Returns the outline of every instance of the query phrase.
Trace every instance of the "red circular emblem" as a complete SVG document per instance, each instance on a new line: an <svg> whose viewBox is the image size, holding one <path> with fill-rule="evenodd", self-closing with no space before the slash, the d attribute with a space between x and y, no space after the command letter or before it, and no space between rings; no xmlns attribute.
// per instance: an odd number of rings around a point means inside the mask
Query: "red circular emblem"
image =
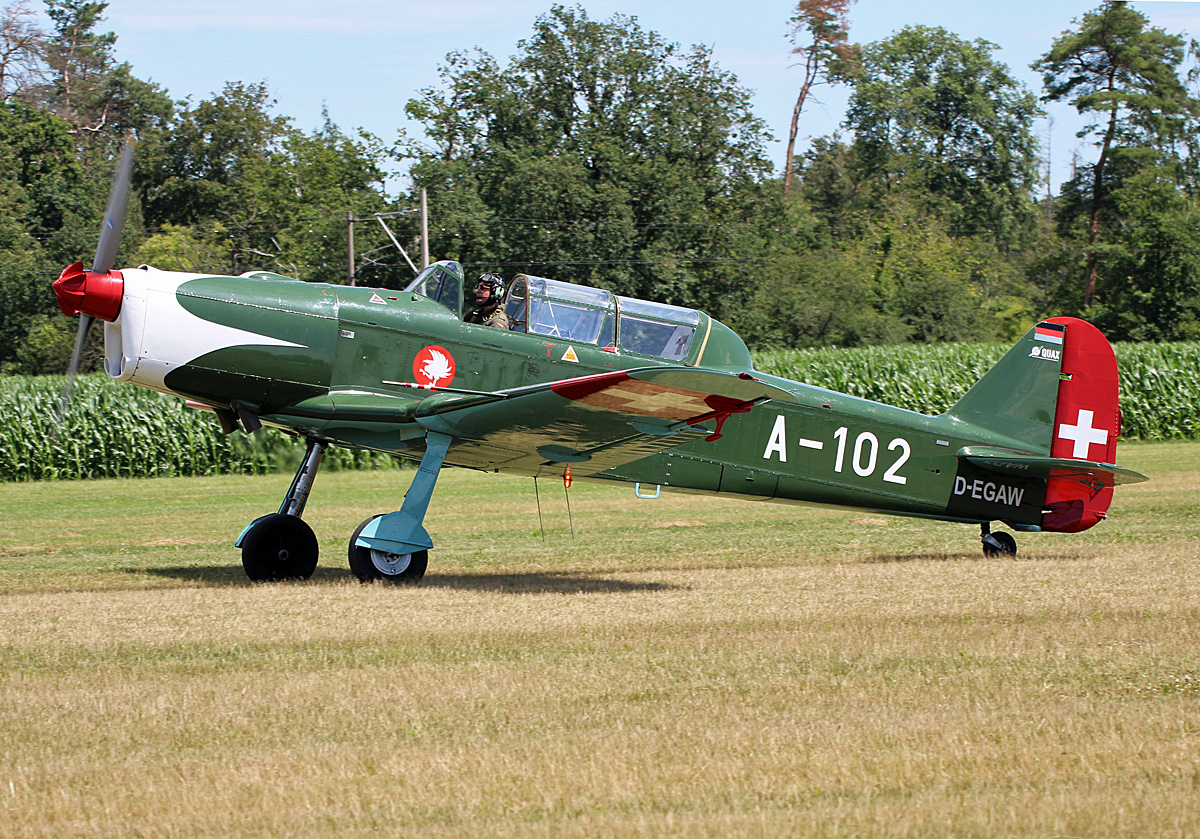
<svg viewBox="0 0 1200 839"><path fill-rule="evenodd" d="M413 373L416 383L431 388L447 385L453 380L456 368L453 357L449 351L438 345L427 346L417 353L413 366Z"/></svg>

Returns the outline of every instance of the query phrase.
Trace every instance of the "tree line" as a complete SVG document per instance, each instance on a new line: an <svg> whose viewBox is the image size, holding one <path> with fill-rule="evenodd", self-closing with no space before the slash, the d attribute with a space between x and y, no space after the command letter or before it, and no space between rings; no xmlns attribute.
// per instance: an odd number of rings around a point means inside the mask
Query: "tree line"
<svg viewBox="0 0 1200 839"><path fill-rule="evenodd" d="M471 271L527 272L710 311L760 348L1011 339L1046 314L1079 314L1118 340L1185 340L1200 337L1200 169L1196 45L1155 27L1124 2L1105 2L1065 27L1034 66L1045 82L1038 92L1019 83L986 40L968 41L938 27L910 26L876 43L854 44L846 15L853 0L801 0L781 20L803 68L792 128L792 142L814 85L846 85L851 95L843 126L776 170L766 151L771 138L746 89L702 46L682 47L625 15L592 21L581 7L551 6L505 64L480 50L450 53L440 66L440 84L415 92L405 109L424 135L386 140L326 122L307 132L276 111L266 84L240 80L201 101L180 100L118 60L117 34L102 31L106 2L44 0L50 30L43 29L28 0L5 7L0 22L0 370L50 373L64 368L74 325L57 314L49 283L64 265L91 256L119 143L130 131L139 138L133 196L119 263L217 274L269 269L310 281L345 282L348 220L386 212L401 244L417 237L416 194L428 191L431 258L458 259ZM1054 195L1044 185L1035 125L1049 102L1069 103L1089 120L1083 134L1097 150ZM413 275L377 224L355 228L358 282L394 289ZM391 193L389 174L400 164L407 169L407 188Z"/></svg>

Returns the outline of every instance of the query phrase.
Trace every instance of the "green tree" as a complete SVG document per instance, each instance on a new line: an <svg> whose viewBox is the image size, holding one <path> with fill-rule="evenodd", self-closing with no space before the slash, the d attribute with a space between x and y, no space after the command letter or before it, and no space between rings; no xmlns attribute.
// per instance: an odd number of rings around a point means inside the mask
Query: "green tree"
<svg viewBox="0 0 1200 839"><path fill-rule="evenodd" d="M858 176L861 169L856 162L857 150L836 134L830 137L816 138L800 160L797 171L799 194L813 211L824 233L832 244L852 239L859 234L871 205L866 196L876 194L870 184L861 182Z"/></svg>
<svg viewBox="0 0 1200 839"><path fill-rule="evenodd" d="M1021 269L1022 248L1034 219L1031 193L1038 167L1032 123L1039 110L1036 99L990 56L996 46L984 41L967 42L939 28L909 27L888 39L863 47L859 71L848 81L854 87L845 125L854 135L848 144L838 137L817 139L802 160L799 193L820 220L821 233L838 257L808 261L812 271L834 270L829 278L809 272L803 280L821 289L836 281L840 295L858 309L852 328L840 329L842 343L997 339L1021 332L1031 317L1028 284Z"/></svg>
<svg viewBox="0 0 1200 839"><path fill-rule="evenodd" d="M685 52L621 14L602 22L590 20L582 9L557 6L536 20L532 37L520 42L518 54L503 69L486 53L453 53L442 68L442 88L425 90L406 110L424 124L433 148L408 147L415 185L428 187L443 232L431 235L434 251L475 265L552 272L557 278L608 287L620 292L709 308L719 314L732 295L747 293L744 271L732 263L739 254L757 253L756 205L763 176L771 170L764 151L766 126L752 114L748 93L699 46Z"/></svg>
<svg viewBox="0 0 1200 839"><path fill-rule="evenodd" d="M1188 118L1200 112L1200 105L1188 95L1177 73L1184 54L1184 40L1150 25L1145 17L1122 2L1106 2L1098 10L1085 14L1073 30L1064 32L1033 68L1044 73L1045 101L1070 101L1080 114L1092 119L1079 136L1092 136L1099 150L1098 158L1079 179L1088 183L1086 223L1086 260L1083 273L1083 308L1093 307L1101 258L1102 220L1122 179L1147 166L1173 165L1176 161L1173 145L1182 138Z"/></svg>
<svg viewBox="0 0 1200 839"><path fill-rule="evenodd" d="M238 273L254 268L276 270L306 279L337 281L346 275L346 211L360 213L390 208L383 190L385 149L372 137L350 138L328 120L321 128L305 136L287 118L273 114L274 103L265 84L228 83L220 94L182 111L170 132L141 145L146 224L158 231L143 247L143 254L197 270Z"/></svg>
<svg viewBox="0 0 1200 839"><path fill-rule="evenodd" d="M77 161L69 125L57 117L10 101L0 105L0 366L15 359L31 326L58 312L49 283L65 263L63 259L82 225L92 225L94 214L93 190ZM74 326L59 317L65 329ZM93 250L96 236L91 236Z"/></svg>
<svg viewBox="0 0 1200 839"><path fill-rule="evenodd" d="M290 132L259 183L259 198L269 215L277 219L271 243L277 254L275 264L302 278L338 282L345 278L347 261L346 212L365 217L374 212L407 209L390 201L386 194L384 165L390 153L377 138L362 132L352 138L326 117L323 126L309 133ZM382 259L358 259L357 282L386 287L403 287L414 275L377 224L356 227L356 253L386 252ZM416 233L416 217L414 213L412 233Z"/></svg>
<svg viewBox="0 0 1200 839"><path fill-rule="evenodd" d="M179 113L168 135L138 147L151 185L146 196L146 222L153 227L167 222L188 225L218 218L224 222L251 215L241 193L253 169L268 159L290 129L289 120L271 113L274 102L265 83L251 84L230 82L221 93Z"/></svg>
<svg viewBox="0 0 1200 839"><path fill-rule="evenodd" d="M856 78L845 125L853 131L858 180L876 185L876 198L898 188L931 196L930 209L941 213L952 235L990 233L999 244L1007 245L1028 217L1037 170L1037 144L1032 129L1033 120L1041 113L1035 97L1010 75L1007 67L991 58L996 45L983 40L967 42L941 28L913 26L863 49L861 74Z"/></svg>
<svg viewBox="0 0 1200 839"><path fill-rule="evenodd" d="M874 273L874 256L864 248L835 248L829 247L781 255L757 270L756 293L740 315L730 322L747 342L757 348L779 348L853 346L900 342L907 336L903 325L883 313L877 288L871 280Z"/></svg>
<svg viewBox="0 0 1200 839"><path fill-rule="evenodd" d="M847 248L870 254L876 309L890 321L903 328L891 332L894 340L927 343L951 341L982 341L1024 332L1024 325L1014 330L1009 320L1025 316L1024 307L1017 303L1024 290L1024 277L997 249L990 235L956 235L941 222L939 214L929 214L927 197L900 191L887 197L885 208L870 217L860 238Z"/></svg>
<svg viewBox="0 0 1200 839"><path fill-rule="evenodd" d="M1146 167L1127 179L1115 194L1115 210L1122 221L1122 236L1104 249L1105 271L1099 275L1096 288L1096 300L1088 315L1108 334L1118 339L1167 341L1200 339L1200 206L1180 190L1170 169Z"/></svg>
<svg viewBox="0 0 1200 839"><path fill-rule="evenodd" d="M129 130L142 131L164 127L171 114L174 103L156 84L134 78L128 63L116 63L114 52L117 35L97 31L109 3L84 0L45 0L46 11L53 24L53 35L46 41L44 53L51 80L36 98L36 103L66 120L81 141L99 138L119 139Z"/></svg>

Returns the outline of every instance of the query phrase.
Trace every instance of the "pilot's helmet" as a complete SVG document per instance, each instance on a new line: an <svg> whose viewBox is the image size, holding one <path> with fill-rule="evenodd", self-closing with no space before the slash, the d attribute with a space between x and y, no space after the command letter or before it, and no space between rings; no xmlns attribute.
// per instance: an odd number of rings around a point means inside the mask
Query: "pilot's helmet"
<svg viewBox="0 0 1200 839"><path fill-rule="evenodd" d="M492 300L499 300L503 297L505 289L505 283L503 277L497 273L486 273L480 276L476 284L476 288L482 285L490 289Z"/></svg>

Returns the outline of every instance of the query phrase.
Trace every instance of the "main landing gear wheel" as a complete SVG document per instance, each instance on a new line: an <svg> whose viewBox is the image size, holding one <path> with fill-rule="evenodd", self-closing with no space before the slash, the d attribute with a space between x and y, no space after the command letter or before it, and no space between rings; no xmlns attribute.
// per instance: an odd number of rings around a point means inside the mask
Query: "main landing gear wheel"
<svg viewBox="0 0 1200 839"><path fill-rule="evenodd" d="M350 539L348 551L349 566L358 579L365 583L378 580L394 584L416 585L423 577L428 563L428 550L423 550L413 553L397 554L361 547L356 544L358 537L366 526L378 516L365 520L356 530Z"/></svg>
<svg viewBox="0 0 1200 839"><path fill-rule="evenodd" d="M316 537L309 525L299 517L281 514L271 514L254 523L242 539L242 563L247 576L253 581L271 581L293 579L308 579L313 574L318 562L319 548Z"/></svg>
<svg viewBox="0 0 1200 839"><path fill-rule="evenodd" d="M984 534L982 538L983 551L986 557L997 557L1004 556L1015 557L1017 553L1017 546L1015 538L1009 533L1002 531Z"/></svg>

